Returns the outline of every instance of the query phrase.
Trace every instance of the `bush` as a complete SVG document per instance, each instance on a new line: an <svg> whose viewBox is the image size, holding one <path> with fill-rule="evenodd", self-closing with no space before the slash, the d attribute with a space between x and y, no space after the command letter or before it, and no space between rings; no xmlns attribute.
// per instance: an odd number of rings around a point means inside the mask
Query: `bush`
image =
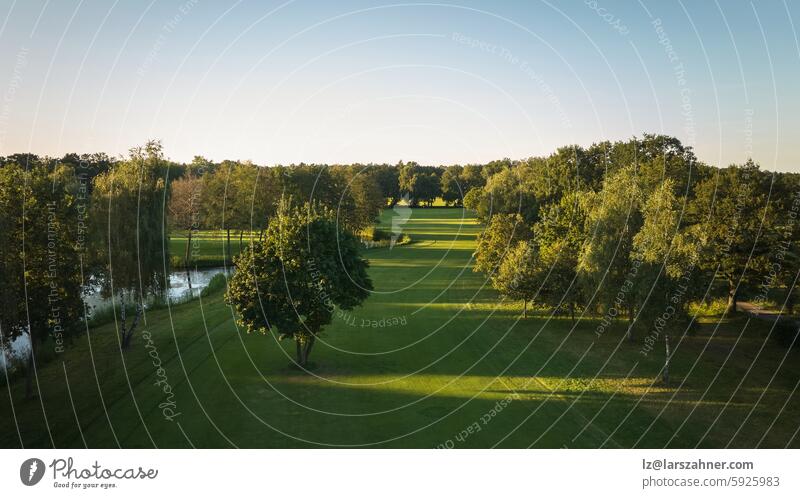
<svg viewBox="0 0 800 498"><path fill-rule="evenodd" d="M368 241L375 240L374 238L379 230L375 227L368 227L361 231L360 235L360 239Z"/></svg>
<svg viewBox="0 0 800 498"><path fill-rule="evenodd" d="M88 327L92 328L111 323L115 321L115 311L113 306L109 303L97 306L88 310ZM126 306L126 314L129 318L136 314L136 306L129 302ZM119 313L120 309L117 309L117 313Z"/></svg>
<svg viewBox="0 0 800 498"><path fill-rule="evenodd" d="M694 316L722 316L727 308L727 298L717 298L689 304L689 313Z"/></svg>
<svg viewBox="0 0 800 498"><path fill-rule="evenodd" d="M790 319L778 319L773 332L776 341L782 346L787 348L791 347L800 348L800 337L797 336L800 332L800 325L797 321Z"/></svg>
<svg viewBox="0 0 800 498"><path fill-rule="evenodd" d="M402 245L410 244L412 241L411 237L407 236L404 234L400 234L393 244L392 243L391 238L383 239L376 241L361 239L361 243L363 248L367 250L371 249L386 248L396 247Z"/></svg>
<svg viewBox="0 0 800 498"><path fill-rule="evenodd" d="M226 289L227 285L227 278L224 273L220 272L213 276L206 287L202 289L200 295L203 297L207 297L213 293L222 290Z"/></svg>
<svg viewBox="0 0 800 498"><path fill-rule="evenodd" d="M365 229L361 232L360 239L363 241L369 241L376 242L384 240L391 240L391 234L384 230L380 229L376 227L370 227Z"/></svg>

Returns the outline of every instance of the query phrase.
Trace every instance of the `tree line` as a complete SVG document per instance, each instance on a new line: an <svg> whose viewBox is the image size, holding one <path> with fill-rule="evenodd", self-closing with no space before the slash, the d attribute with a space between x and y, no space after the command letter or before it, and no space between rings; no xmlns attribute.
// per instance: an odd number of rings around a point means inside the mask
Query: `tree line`
<svg viewBox="0 0 800 498"><path fill-rule="evenodd" d="M643 354L662 343L669 359L669 336L693 331L692 305L724 299L726 314L735 312L742 295L760 305L775 301L791 315L796 299L796 279L799 271L797 218L800 207L800 174L763 172L752 160L718 169L699 162L692 151L674 137L647 134L640 139L597 143L587 148L567 146L546 157L499 165L482 188L470 190L463 202L487 224L478 239L475 270L486 273L493 287L508 298L523 301L523 315L531 301L573 318L578 314L598 319L596 334L604 334L612 323L623 321L628 339L641 341Z"/></svg>
<svg viewBox="0 0 800 498"><path fill-rule="evenodd" d="M199 156L184 164L166 159L159 141L151 141L116 159L101 153L48 158L26 153L0 157L0 348L7 349L12 340L27 333L31 340L30 371L39 348L48 341L56 352L87 327L83 296L95 290L114 302L121 349L128 349L144 313L147 296L162 294L168 286L170 234L186 235L186 247L178 257L187 268L191 265L192 236L199 230L223 230L227 255L233 238L268 257L276 251L303 251L276 236L280 220L318 228L325 237L352 237L372 226L383 208L402 202L414 207L432 207L436 201L473 210L485 224L475 255L475 270L486 273L495 289L510 298L550 307L560 313L600 316L599 334L621 318L627 322L627 335L652 344L691 326L690 305L724 297L731 313L742 295L765 302L781 291L786 308L791 311L795 301L794 282L798 269L796 216L800 203L798 174L764 172L751 161L719 169L702 163L677 138L648 134L639 139L562 147L549 156L472 165L424 166L416 163L331 165L309 164L263 167L244 161L213 162ZM327 323L323 311L308 332L290 333L300 346L297 363L304 363L319 327ZM351 307L365 297L356 292L336 299ZM320 253L309 257L328 272L334 266ZM317 282L337 282L338 276L314 274ZM268 324L250 321L247 329L264 330ZM238 310L247 310L252 303L240 301ZM292 210L305 205L307 216ZM363 269L355 255L352 268Z"/></svg>

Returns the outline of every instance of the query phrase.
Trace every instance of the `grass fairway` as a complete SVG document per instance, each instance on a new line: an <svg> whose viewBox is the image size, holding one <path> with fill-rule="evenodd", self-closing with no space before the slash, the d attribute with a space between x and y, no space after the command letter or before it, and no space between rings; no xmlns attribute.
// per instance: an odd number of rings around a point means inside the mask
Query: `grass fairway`
<svg viewBox="0 0 800 498"><path fill-rule="evenodd" d="M202 230L194 233L190 247L191 259L191 268L199 268L218 267L231 264L232 258L239 254L240 250L245 247L251 237L258 239L258 233L244 232L241 247L238 232L231 232L230 251L227 246L227 238L224 231ZM176 231L170 235L169 247L173 268L184 267L187 241L187 237L184 232Z"/></svg>
<svg viewBox="0 0 800 498"><path fill-rule="evenodd" d="M481 275L472 272L471 258L481 226L460 209L415 209L404 229L412 238L413 244L367 251L375 292L360 309L334 318L311 357L317 367L310 376L288 368L294 345L266 336L249 336L239 332L220 294L146 315L146 325L137 332L131 352L120 354L113 324L91 330L38 371L39 399L23 401L24 381L18 380L2 393L3 447L155 447L302 447L333 446L434 447L444 444L456 447L769 447L800 446L795 430L800 412L800 399L795 392L800 375L800 357L766 340L771 323L740 318L720 324L703 323L696 335L674 340L671 389L656 383L664 357L660 349L642 356L640 343L627 343L621 326L596 337L597 320L583 319L574 329L568 319L541 316L520 319L521 305L502 302ZM163 416L167 407L178 414L171 422ZM175 393L169 405L165 387Z"/></svg>

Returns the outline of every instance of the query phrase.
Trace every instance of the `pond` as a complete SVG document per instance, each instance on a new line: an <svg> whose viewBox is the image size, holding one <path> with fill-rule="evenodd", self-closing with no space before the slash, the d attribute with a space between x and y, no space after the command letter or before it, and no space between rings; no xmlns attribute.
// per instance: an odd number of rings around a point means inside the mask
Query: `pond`
<svg viewBox="0 0 800 498"><path fill-rule="evenodd" d="M192 270L188 272L184 270L172 272L169 277L170 285L168 293L170 300L176 301L199 296L200 292L206 287L214 276L218 274L223 273L230 277L233 271L232 265L227 267L218 267Z"/></svg>
<svg viewBox="0 0 800 498"><path fill-rule="evenodd" d="M198 297L200 293L209 283L214 276L218 274L223 273L229 276L233 273L233 266L226 267L214 267L187 271L181 270L171 272L169 276L169 287L167 295L171 302L180 302L191 298ZM111 303L110 298L105 298L101 296L98 287L89 293L85 298L86 305L97 310L105 307Z"/></svg>

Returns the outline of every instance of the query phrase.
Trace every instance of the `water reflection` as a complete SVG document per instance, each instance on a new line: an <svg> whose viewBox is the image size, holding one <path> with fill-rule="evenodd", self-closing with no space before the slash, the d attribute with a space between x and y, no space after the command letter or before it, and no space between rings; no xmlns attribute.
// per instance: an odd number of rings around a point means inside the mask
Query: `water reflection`
<svg viewBox="0 0 800 498"><path fill-rule="evenodd" d="M230 266L226 268L221 267L193 270L188 272L184 270L171 273L169 278L170 282L169 297L172 300L181 300L199 296L200 292L207 286L212 278L219 273L224 273L229 277L234 269Z"/></svg>
<svg viewBox="0 0 800 498"><path fill-rule="evenodd" d="M167 294L171 302L180 302L194 297L198 297L200 293L209 283L214 276L218 274L223 273L229 276L233 273L233 267L217 267L193 270L190 271L182 270L172 272L169 276L169 288ZM85 297L86 304L91 308L100 309L110 304L110 299L102 297L98 288Z"/></svg>

